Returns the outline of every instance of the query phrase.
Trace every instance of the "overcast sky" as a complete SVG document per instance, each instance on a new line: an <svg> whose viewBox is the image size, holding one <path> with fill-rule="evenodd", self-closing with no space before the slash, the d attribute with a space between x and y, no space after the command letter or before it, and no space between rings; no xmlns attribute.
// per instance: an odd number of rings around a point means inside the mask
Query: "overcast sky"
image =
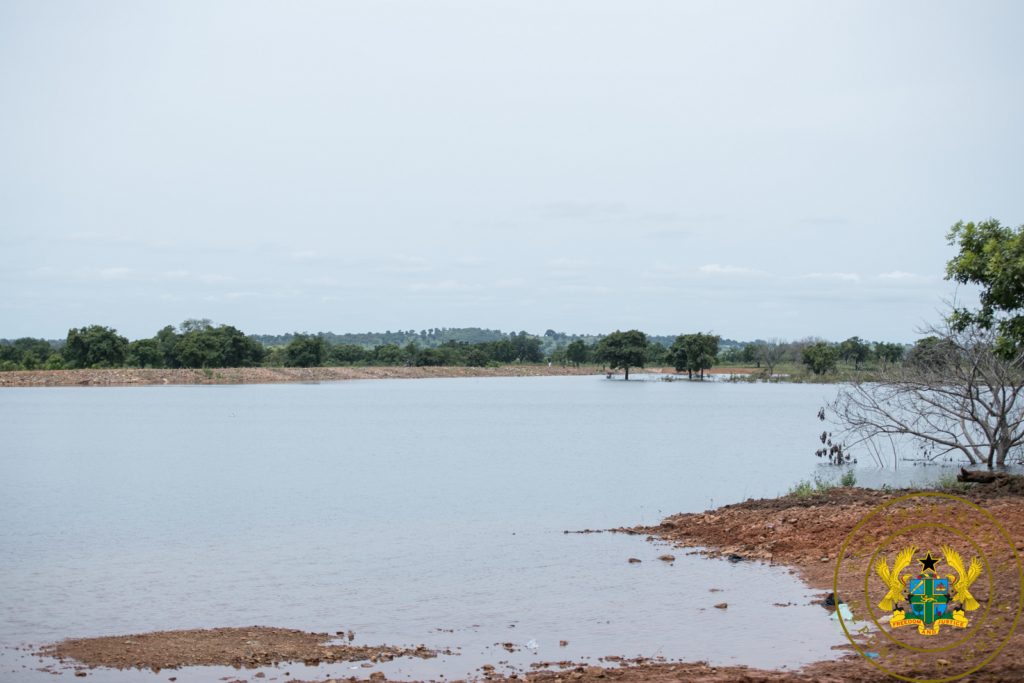
<svg viewBox="0 0 1024 683"><path fill-rule="evenodd" d="M465 326L595 333L635 327L656 335L708 330L735 339L807 336L909 341L955 289L942 276L953 251L944 238L953 222L994 217L1014 227L1024 221L1024 40L1024 4L1017 2L569 2L204 2L1 3L0 13L0 337L64 337L71 326L109 324L134 340L189 317L208 317L252 333L375 331Z"/></svg>

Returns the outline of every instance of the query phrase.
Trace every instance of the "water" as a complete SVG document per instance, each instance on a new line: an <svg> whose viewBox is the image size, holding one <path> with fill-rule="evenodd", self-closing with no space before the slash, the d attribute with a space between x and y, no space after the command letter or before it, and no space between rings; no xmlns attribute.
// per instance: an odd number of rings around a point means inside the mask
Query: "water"
<svg viewBox="0 0 1024 683"><path fill-rule="evenodd" d="M775 496L816 472L817 411L835 389L827 386L608 381L603 376L359 381L239 386L10 389L0 392L4 428L0 458L0 647L53 642L62 638L256 624L316 631L355 630L357 644L415 644L454 649L462 656L381 664L389 678L463 677L485 663L651 655L763 667L792 666L829 657L843 639L806 588L781 568L749 563L734 565L677 552L674 565L655 561L666 549L637 537L612 534L564 535L563 530L653 524L671 513L696 511L753 497ZM1 649L0 673L22 680L45 680L13 650ZM337 666L290 672L302 677L369 674ZM176 671L179 680L217 680L221 669ZM510 654L493 643L525 643L535 637L540 648ZM92 680L129 681L117 672L94 671Z"/></svg>

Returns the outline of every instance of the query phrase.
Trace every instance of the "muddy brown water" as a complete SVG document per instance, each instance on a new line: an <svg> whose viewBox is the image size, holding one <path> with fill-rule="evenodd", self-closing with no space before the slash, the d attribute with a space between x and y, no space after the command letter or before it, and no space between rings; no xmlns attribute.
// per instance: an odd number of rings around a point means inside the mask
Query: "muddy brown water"
<svg viewBox="0 0 1024 683"><path fill-rule="evenodd" d="M164 630L262 625L330 633L353 630L356 644L425 645L458 653L430 660L396 661L369 668L289 666L292 677L366 676L377 669L396 679L459 678L486 664L523 670L532 662L637 655L762 667L793 666L833 656L843 637L808 589L784 569L756 563L733 564L676 551L673 564L656 560L667 549L638 537L615 534L562 534L564 530L656 523L665 516L778 493L814 473L818 409L833 387L606 381L602 376L358 381L276 385L9 389L0 394L5 431L0 461L0 680L51 680L46 665L14 648L73 638ZM253 672L207 668L156 674L93 669L89 680L211 680ZM864 469L864 478L894 477Z"/></svg>

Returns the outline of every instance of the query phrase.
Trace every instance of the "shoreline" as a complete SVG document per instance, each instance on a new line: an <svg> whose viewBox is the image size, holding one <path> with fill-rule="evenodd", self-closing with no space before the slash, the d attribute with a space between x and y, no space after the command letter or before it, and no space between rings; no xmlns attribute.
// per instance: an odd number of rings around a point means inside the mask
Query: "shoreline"
<svg viewBox="0 0 1024 683"><path fill-rule="evenodd" d="M622 375L623 370L606 370L592 366L578 368L554 366L506 365L496 368L454 366L392 367L354 367L268 368L170 369L136 368L14 371L0 373L0 388L31 387L120 386L266 384L289 382L311 382L368 379L408 379L482 377L586 376L611 374ZM679 374L672 368L655 368L639 369L631 368L631 374ZM745 372L747 369L721 368L707 374L733 374Z"/></svg>
<svg viewBox="0 0 1024 683"><path fill-rule="evenodd" d="M769 499L751 500L697 513L672 514L657 525L569 533L622 533L647 536L647 541L680 548L695 548L709 560L740 554L742 561L760 561L787 568L823 597L832 590L837 555L847 535L869 511L905 495L935 491L905 490L882 491L845 486L802 498L793 494ZM77 661L79 673L97 666L122 666L171 670L180 665L235 665L241 680L255 675L254 668L270 665L312 665L332 661L375 661L397 656L431 657L435 654L422 646L409 650L385 646L352 648L328 645L329 635L252 626L247 629L170 632L71 640L39 648L38 655L48 655L64 664ZM484 668L478 676L464 679L532 683L663 683L739 681L743 683L816 683L830 681L882 682L892 679L846 645L834 648L845 653L840 659L814 662L797 671L752 669L744 666L716 667L700 661L685 663L646 658L595 657L596 661L541 662L531 670L505 671ZM1024 547L1024 478L1016 478L1011 486L979 485L967 491L951 492L996 515L1018 547ZM1024 681L1024 631L1017 630L999 657L971 678ZM365 670L360 675L329 680L360 681L373 672L373 680L384 680L384 672ZM291 683L307 683L301 675L277 679ZM822 606L823 625L832 610ZM209 641L207 648L197 646L197 641Z"/></svg>
<svg viewBox="0 0 1024 683"><path fill-rule="evenodd" d="M536 366L510 366L495 368L465 367L337 367L291 368L222 368L210 370L194 369L101 369L18 371L0 373L0 387L144 386L262 384L370 379L422 379L429 378L492 377L570 376L603 374L599 368L571 368Z"/></svg>

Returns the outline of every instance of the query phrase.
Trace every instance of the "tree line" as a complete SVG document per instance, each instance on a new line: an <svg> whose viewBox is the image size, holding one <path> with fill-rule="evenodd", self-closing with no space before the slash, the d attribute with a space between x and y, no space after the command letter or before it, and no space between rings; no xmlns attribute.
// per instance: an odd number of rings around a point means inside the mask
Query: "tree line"
<svg viewBox="0 0 1024 683"><path fill-rule="evenodd" d="M721 355L724 362L755 364L758 369L765 368L771 376L779 364L789 362L802 364L814 373L819 375L835 371L840 360L853 365L855 370L859 370L861 365L868 362L897 363L903 361L908 352L902 344L882 342L871 344L856 336L837 344L814 337L792 342L775 338L757 343L748 344L741 348L733 347Z"/></svg>
<svg viewBox="0 0 1024 683"><path fill-rule="evenodd" d="M94 325L71 329L59 346L42 339L0 340L0 370L83 368L184 368L362 366L493 366L512 363L548 363L565 366L599 366L625 369L669 366L702 379L705 371L722 362L755 364L773 373L778 364L787 360L801 362L818 374L830 371L840 358L856 365L876 357L896 361L903 358L903 347L897 344L868 344L855 337L837 345L818 340L789 343L778 340L760 341L738 348L720 349L720 337L709 333L684 334L671 338L650 336L637 330L587 337L547 331L544 336L513 332L493 339L494 331L465 327L461 334L471 338L492 337L485 341L449 340L432 345L420 345L415 337L403 345L389 343L372 345L333 343L325 334L292 333L284 345L267 346L255 335L247 335L231 325L214 325L209 319L188 319L176 327L168 325L149 338L130 341L109 327ZM428 337L444 332L439 328L429 330Z"/></svg>

